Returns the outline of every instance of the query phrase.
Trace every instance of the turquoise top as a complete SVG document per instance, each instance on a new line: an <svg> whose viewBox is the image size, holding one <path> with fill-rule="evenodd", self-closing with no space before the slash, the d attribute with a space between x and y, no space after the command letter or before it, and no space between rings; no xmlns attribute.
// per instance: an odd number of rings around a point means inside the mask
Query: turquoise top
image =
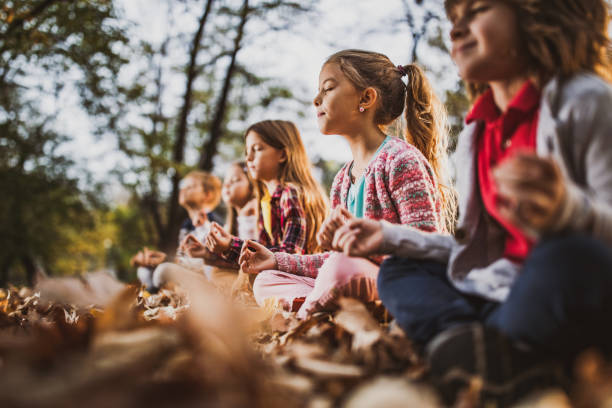
<svg viewBox="0 0 612 408"><path fill-rule="evenodd" d="M355 182L350 185L346 201L346 205L349 212L354 216L358 218L362 218L364 213L364 208L366 200L365 193L365 171ZM387 136L378 148L368 164L369 165L376 157L382 148L391 137ZM349 172L352 171L353 162L349 168Z"/></svg>

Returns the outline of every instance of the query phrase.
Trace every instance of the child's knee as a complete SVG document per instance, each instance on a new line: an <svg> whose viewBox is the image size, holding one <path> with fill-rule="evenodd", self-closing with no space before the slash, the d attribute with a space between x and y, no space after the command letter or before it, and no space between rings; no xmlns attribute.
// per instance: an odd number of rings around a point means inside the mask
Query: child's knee
<svg viewBox="0 0 612 408"><path fill-rule="evenodd" d="M319 271L318 278L327 281L342 283L348 282L354 277L363 273L362 271L353 259L341 253L332 253L324 263Z"/></svg>
<svg viewBox="0 0 612 408"><path fill-rule="evenodd" d="M269 282L272 277L272 273L268 271L263 271L258 274L254 280L252 285L253 293L255 299L258 305L262 305L266 298L270 297L268 293Z"/></svg>
<svg viewBox="0 0 612 408"><path fill-rule="evenodd" d="M137 268L137 276L141 283L147 287L148 288L149 288L153 285L152 282L152 270L146 267L141 266Z"/></svg>
<svg viewBox="0 0 612 408"><path fill-rule="evenodd" d="M152 283L154 287L159 288L168 281L168 277L170 269L175 265L169 262L164 262L156 267L152 275Z"/></svg>
<svg viewBox="0 0 612 408"><path fill-rule="evenodd" d="M377 285L379 294L382 300L387 292L396 285L396 280L397 276L406 273L406 259L393 256L386 259L380 266L377 279Z"/></svg>
<svg viewBox="0 0 612 408"><path fill-rule="evenodd" d="M550 278L566 284L572 287L579 281L584 286L600 285L605 282L612 283L612 251L601 242L587 236L575 235L551 238L536 247L527 262L537 269L539 274L550 274Z"/></svg>

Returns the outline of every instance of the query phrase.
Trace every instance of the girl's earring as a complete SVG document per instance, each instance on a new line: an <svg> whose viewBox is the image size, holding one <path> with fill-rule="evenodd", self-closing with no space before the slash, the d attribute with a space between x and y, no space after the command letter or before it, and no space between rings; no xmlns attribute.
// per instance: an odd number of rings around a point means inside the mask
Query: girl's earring
<svg viewBox="0 0 612 408"><path fill-rule="evenodd" d="M359 112L363 113L365 110L366 109L362 106L359 107Z"/></svg>

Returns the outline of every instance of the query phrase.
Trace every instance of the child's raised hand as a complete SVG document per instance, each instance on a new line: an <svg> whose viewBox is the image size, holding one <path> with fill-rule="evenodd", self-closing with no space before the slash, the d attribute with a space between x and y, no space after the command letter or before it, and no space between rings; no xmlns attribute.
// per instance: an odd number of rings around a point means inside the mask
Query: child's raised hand
<svg viewBox="0 0 612 408"><path fill-rule="evenodd" d="M256 274L264 270L277 269L277 264L273 252L264 246L254 241L248 240L244 242L239 259L240 266L243 272L250 274Z"/></svg>
<svg viewBox="0 0 612 408"><path fill-rule="evenodd" d="M144 260L145 266L155 267L165 261L166 257L166 254L162 252L154 250L150 250L145 246L144 251Z"/></svg>
<svg viewBox="0 0 612 408"><path fill-rule="evenodd" d="M355 218L348 221L340 228L335 232L332 244L332 249L343 253L349 256L357 256L364 257L376 254L380 254L383 241L383 236L382 225L379 221L368 219L357 219Z"/></svg>
<svg viewBox="0 0 612 408"><path fill-rule="evenodd" d="M192 234L187 234L189 235L185 236L179 245L178 250L181 252L187 252L189 247L197 243L199 243L199 240Z"/></svg>
<svg viewBox="0 0 612 408"><path fill-rule="evenodd" d="M565 201L567 192L563 176L559 167L554 160L547 158L542 158L530 153L520 153L504 161L494 169L493 174L497 187L498 197L498 208L500 215L516 226L520 228L527 234L531 236L554 229L554 225Z"/></svg>
<svg viewBox="0 0 612 408"><path fill-rule="evenodd" d="M130 265L133 266L145 266L144 256L144 252L141 250L130 259Z"/></svg>
<svg viewBox="0 0 612 408"><path fill-rule="evenodd" d="M215 222L212 222L210 231L205 240L205 244L208 249L212 252L216 254L221 254L228 250L231 244L232 235L223 229L220 225Z"/></svg>
<svg viewBox="0 0 612 408"><path fill-rule="evenodd" d="M182 242L180 246L180 250L184 252L189 256L193 258L201 258L206 259L210 253L204 245L192 234L188 234Z"/></svg>
<svg viewBox="0 0 612 408"><path fill-rule="evenodd" d="M321 226L317 234L317 242L322 249L331 249L335 232L345 224L349 220L354 219L351 213L344 207L338 205L326 219Z"/></svg>
<svg viewBox="0 0 612 408"><path fill-rule="evenodd" d="M229 263L224 260L213 253L193 235L189 234L183 241L181 244L181 249L189 256L193 258L200 258L208 265L215 266L226 269L235 269L235 264Z"/></svg>
<svg viewBox="0 0 612 408"><path fill-rule="evenodd" d="M145 247L130 259L130 265L134 266L155 267L163 262L166 258L166 254L160 251L150 250L146 247Z"/></svg>

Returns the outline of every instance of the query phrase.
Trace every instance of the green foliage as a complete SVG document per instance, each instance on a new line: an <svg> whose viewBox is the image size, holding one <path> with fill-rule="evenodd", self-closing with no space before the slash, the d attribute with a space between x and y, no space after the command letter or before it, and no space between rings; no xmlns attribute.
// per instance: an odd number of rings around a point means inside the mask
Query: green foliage
<svg viewBox="0 0 612 408"><path fill-rule="evenodd" d="M119 278L125 281L130 281L135 279L135 274L133 269L129 264L130 258L144 246L155 247L155 242L151 240L151 236L154 236L151 225L147 225L147 218L139 207L133 203L128 203L117 207L111 211L104 213L104 223L101 224L101 228L112 228L112 234L106 246L106 264L115 268Z"/></svg>
<svg viewBox="0 0 612 408"><path fill-rule="evenodd" d="M344 163L339 162L334 160L325 160L320 158L313 163L316 167L322 171L321 184L324 191L328 194L331 189L333 182L334 178L337 173L342 167Z"/></svg>
<svg viewBox="0 0 612 408"><path fill-rule="evenodd" d="M59 152L69 139L53 130L54 114L42 109L39 96L56 97L63 88L66 75L74 76L81 103L89 114L101 120L101 129L111 129L119 114L113 102L116 91L116 78L121 67L126 61L117 52L127 40L115 16L113 2L106 0L74 1L46 0L9 0L0 7L0 136L0 187L3 197L0 204L0 287L9 279L31 282L36 269L41 268L52 274L67 274L104 266L103 241L111 232L100 229L101 191L88 183L87 173L74 167L74 162Z"/></svg>
<svg viewBox="0 0 612 408"><path fill-rule="evenodd" d="M457 88L454 90L447 90L446 92L445 105L448 113L450 125L450 137L449 150L454 151L456 147L458 135L463 128L464 122L463 120L471 104L466 91L464 82L460 80L457 83Z"/></svg>
<svg viewBox="0 0 612 408"><path fill-rule="evenodd" d="M119 114L113 99L116 92L116 78L120 69L127 60L120 55L119 50L128 42L123 29L115 14L113 1L107 0L72 1L50 0L11 0L4 3L0 16L0 93L14 86L24 86L25 78L40 74L47 81L52 81L55 92L62 90L66 73L76 69L79 75L76 84L83 106L90 114L99 118L105 126L113 126Z"/></svg>
<svg viewBox="0 0 612 408"><path fill-rule="evenodd" d="M77 180L67 174L72 162L54 152L63 139L51 131L46 130L44 124L28 124L15 120L0 123L0 130L4 136L0 145L0 187L3 197L0 201L0 266L0 286L7 281L9 269L18 263L34 262L51 272L59 257L66 256L66 250L73 239L73 233L91 228L92 220L87 207L87 200L79 190ZM29 270L24 278L30 280L33 271ZM62 269L57 273L65 273Z"/></svg>

